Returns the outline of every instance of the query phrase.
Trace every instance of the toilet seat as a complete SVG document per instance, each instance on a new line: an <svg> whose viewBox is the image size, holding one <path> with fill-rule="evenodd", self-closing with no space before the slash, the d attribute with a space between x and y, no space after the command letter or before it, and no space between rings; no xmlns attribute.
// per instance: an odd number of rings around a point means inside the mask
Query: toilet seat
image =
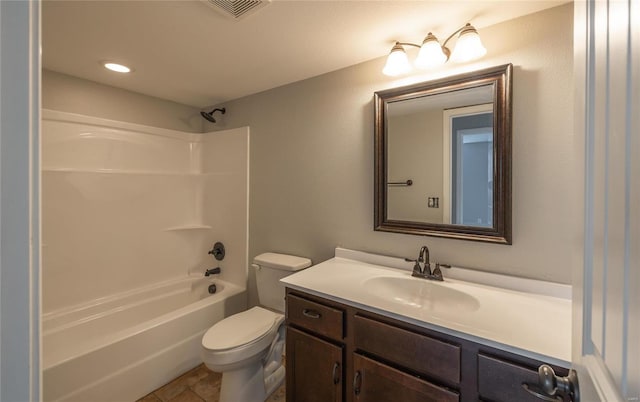
<svg viewBox="0 0 640 402"><path fill-rule="evenodd" d="M204 335L202 339L203 353L203 360L218 365L225 365L243 361L252 358L261 352L266 352L273 341L273 337L284 320L284 315L260 307L254 307L246 311L228 317L213 325Z"/></svg>

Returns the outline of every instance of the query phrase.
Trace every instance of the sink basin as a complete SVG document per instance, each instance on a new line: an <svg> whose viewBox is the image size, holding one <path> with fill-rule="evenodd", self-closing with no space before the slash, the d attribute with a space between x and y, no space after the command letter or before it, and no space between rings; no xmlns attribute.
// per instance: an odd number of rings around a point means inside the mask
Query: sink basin
<svg viewBox="0 0 640 402"><path fill-rule="evenodd" d="M480 306L479 302L476 298L445 283L436 282L412 277L384 277L376 277L366 280L363 284L367 292L373 296L409 307L428 310L437 313L450 313L469 312L478 310Z"/></svg>

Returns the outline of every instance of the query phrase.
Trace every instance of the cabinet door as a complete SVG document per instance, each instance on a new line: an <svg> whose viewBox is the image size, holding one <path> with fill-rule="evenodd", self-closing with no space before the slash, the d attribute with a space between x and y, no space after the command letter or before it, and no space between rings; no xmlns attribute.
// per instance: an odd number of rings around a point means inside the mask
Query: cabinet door
<svg viewBox="0 0 640 402"><path fill-rule="evenodd" d="M452 391L435 385L416 377L360 355L354 353L354 370L352 391L354 395L354 401L363 402L459 402L459 395Z"/></svg>
<svg viewBox="0 0 640 402"><path fill-rule="evenodd" d="M287 402L342 402L343 386L342 380L343 372L343 349L340 347L295 329L287 327L286 362L287 377L286 392Z"/></svg>

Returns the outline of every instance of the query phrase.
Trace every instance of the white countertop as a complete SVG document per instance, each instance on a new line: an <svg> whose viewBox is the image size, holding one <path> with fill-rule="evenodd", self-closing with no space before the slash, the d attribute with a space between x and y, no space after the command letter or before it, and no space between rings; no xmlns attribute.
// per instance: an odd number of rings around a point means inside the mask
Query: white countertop
<svg viewBox="0 0 640 402"><path fill-rule="evenodd" d="M467 270L457 269L443 269L445 282L430 281L411 277L410 266L400 259L341 249L336 249L336 257L290 276L281 280L287 287L303 291L385 316L553 364L569 367L571 360L571 303L569 286L478 272L470 270L469 275L475 282L461 280ZM379 286L388 283L395 283L396 287ZM490 278L479 285L479 278ZM445 295L448 299L439 299L438 294ZM425 294L430 294L428 300L423 299ZM504 284L510 288L497 287Z"/></svg>

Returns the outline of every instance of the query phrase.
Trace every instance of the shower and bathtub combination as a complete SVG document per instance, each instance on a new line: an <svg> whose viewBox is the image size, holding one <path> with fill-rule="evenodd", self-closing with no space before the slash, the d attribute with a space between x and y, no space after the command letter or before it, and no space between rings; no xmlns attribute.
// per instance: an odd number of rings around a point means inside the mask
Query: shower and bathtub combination
<svg viewBox="0 0 640 402"><path fill-rule="evenodd" d="M45 110L42 131L43 276L43 394L46 401L96 401L135 400L200 363L201 337L213 324L230 315L246 309L248 193L248 128L201 134L186 133L78 115ZM217 240L227 247L224 261L217 261L206 253ZM220 273L204 276L206 270L220 266ZM208 291L215 284L215 295Z"/></svg>

